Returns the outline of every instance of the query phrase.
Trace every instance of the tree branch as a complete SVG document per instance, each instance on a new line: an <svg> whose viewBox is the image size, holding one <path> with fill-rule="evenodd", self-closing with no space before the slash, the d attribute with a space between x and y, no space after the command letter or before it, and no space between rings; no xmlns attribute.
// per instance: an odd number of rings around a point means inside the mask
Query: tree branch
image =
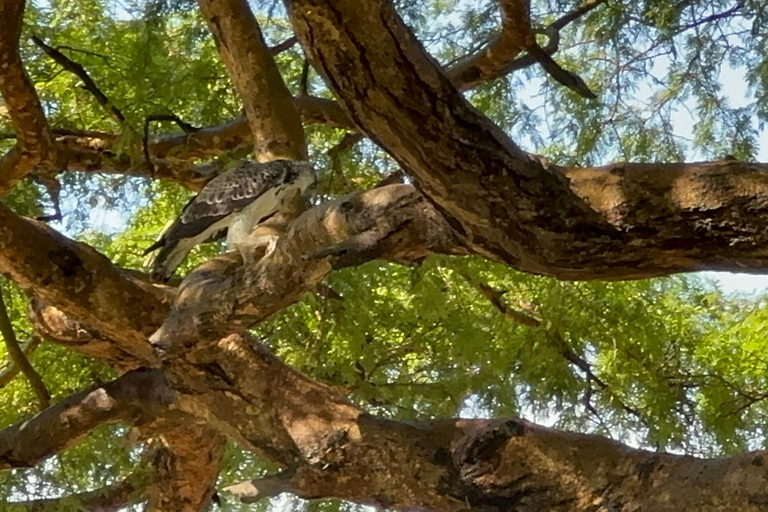
<svg viewBox="0 0 768 512"><path fill-rule="evenodd" d="M15 365L25 376L29 382L38 400L40 409L46 409L50 403L50 394L47 389L39 374L30 363L21 347L16 337L3 297L2 289L0 289L0 334L2 334L10 358Z"/></svg>
<svg viewBox="0 0 768 512"><path fill-rule="evenodd" d="M155 358L146 337L159 325L167 312L166 297L162 291L120 270L105 257L87 245L73 241L42 223L20 217L0 202L0 266L0 270L31 294L58 308L100 333L103 338L113 340L121 348L139 361L150 362Z"/></svg>
<svg viewBox="0 0 768 512"><path fill-rule="evenodd" d="M295 46L299 42L295 36L291 36L275 46L269 47L269 53L274 56L275 56Z"/></svg>
<svg viewBox="0 0 768 512"><path fill-rule="evenodd" d="M151 153L149 149L149 127L151 122L164 121L173 121L183 130L186 135L196 132L197 128L183 121L177 116L173 114L155 114L146 117L144 122L142 142L144 158L150 173L155 174L155 167L152 161Z"/></svg>
<svg viewBox="0 0 768 512"><path fill-rule="evenodd" d="M122 113L108 98L99 88L82 65L72 60L55 48L48 45L41 39L33 35L31 40L46 53L51 58L65 69L77 76L83 83L85 88L94 96L97 101L120 126L126 126L126 121L125 117Z"/></svg>
<svg viewBox="0 0 768 512"><path fill-rule="evenodd" d="M180 286L173 308L161 327L150 338L150 342L164 351L168 359L185 352L193 345L213 341L230 332L243 330L293 303L322 280L332 269L356 265L376 258L406 264L421 260L431 253L467 254L444 220L414 188L408 185L390 185L351 195L309 210L292 223L287 233L279 238L274 251L249 268L243 268L239 253L232 253L209 260L187 276Z"/></svg>
<svg viewBox="0 0 768 512"><path fill-rule="evenodd" d="M334 497L396 509L426 508L459 511L468 507L515 506L520 509L586 511L598 504L607 508L624 505L651 510L716 510L710 505L726 502L736 510L762 499L768 481L763 452L725 459L707 460L634 450L598 437L557 432L517 420L447 420L406 424L368 416L332 389L289 368L253 340L236 335L214 340L193 338L198 331L209 335L233 320L226 328L240 329L267 316L298 297L331 269L378 257L406 263L422 258L431 251L449 252L462 249L430 203L407 185L392 185L349 196L311 210L295 221L272 254L244 271L237 254L216 258L196 270L179 290L181 305L199 292L197 303L209 308L222 297L209 296L205 280L218 286L227 301L234 291L235 305L222 301L219 307L185 319L196 326L187 337L175 338L188 346L182 357L166 360L169 381L179 394L173 408L200 418L215 430L292 471L289 487L305 498ZM0 433L4 467L18 467L44 457L33 450L54 450L99 422L122 418L109 401L102 407L86 407L81 421L54 428L41 418L61 418L56 405L24 426ZM150 291L138 286L131 299L145 308ZM29 431L17 432L21 428L52 435L57 444L52 449ZM740 481L738 486L721 485L721 481ZM21 463L13 453L26 452ZM252 287L238 287L249 279ZM76 293L70 301L83 300ZM67 427L66 436L56 433ZM104 314L97 309L88 314Z"/></svg>
<svg viewBox="0 0 768 512"><path fill-rule="evenodd" d="M530 30L530 8L529 1L523 0L499 0L502 24L500 33L487 45L476 53L460 60L446 71L446 75L461 90L468 90L496 76L497 70L520 54L526 46L526 39L536 42Z"/></svg>
<svg viewBox="0 0 768 512"><path fill-rule="evenodd" d="M443 75L387 1L373 0L362 8L348 0L291 0L287 2L296 33L310 61L325 77L357 124L399 162L446 218L471 250L524 271L568 279L633 279L707 268L750 270L765 269L768 261L764 251L768 235L753 227L765 223L768 212L768 165L725 161L694 164L616 164L600 168L566 169L523 153L500 129L471 107Z"/></svg>
<svg viewBox="0 0 768 512"><path fill-rule="evenodd" d="M477 283L468 276L461 273L462 277L479 292L506 318L514 323L528 327L538 327L542 324L540 320L530 315L514 309L509 306L502 301L503 292L496 290L485 283Z"/></svg>
<svg viewBox="0 0 768 512"><path fill-rule="evenodd" d="M280 159L299 160L306 158L307 152L301 119L295 107L291 96L281 77L272 55L266 45L254 16L245 0L199 0L198 3L216 42L220 54L234 85L243 101L253 138L256 157L261 161Z"/></svg>
<svg viewBox="0 0 768 512"><path fill-rule="evenodd" d="M70 317L59 309L33 297L28 308L28 318L37 334L47 340L66 347L75 352L104 361L120 371L126 371L138 368L141 362L134 356L122 349L118 344L113 341L103 338L96 332Z"/></svg>
<svg viewBox="0 0 768 512"><path fill-rule="evenodd" d="M136 504L146 500L145 490L147 477L143 473L138 472L113 485L101 489L58 498L8 502L8 506L13 510L17 507L29 512L60 512L65 503L70 508L76 505L81 507L77 510L89 510L101 512L117 512L129 505Z"/></svg>
<svg viewBox="0 0 768 512"><path fill-rule="evenodd" d="M550 56L558 50L559 31L567 25L583 16L607 0L586 0L574 9L548 25L542 32L548 34L550 40L546 48L539 48L530 25L530 4L523 0L499 0L502 22L501 33L485 47L478 52L461 60L453 66L446 70L446 74L460 91L465 91L476 87L481 84L495 79L538 62L549 66L548 71L554 70L555 74L563 79L562 68L556 65L553 69ZM530 51L527 55L516 58L524 50Z"/></svg>
<svg viewBox="0 0 768 512"><path fill-rule="evenodd" d="M2 388L9 384L18 374L20 370L19 366L12 361L0 371L0 388ZM39 345L41 340L38 337L34 336L26 343L21 348L22 352L27 359L32 355Z"/></svg>
<svg viewBox="0 0 768 512"><path fill-rule="evenodd" d="M218 475L222 467L225 443L224 438L215 431L206 427L191 424L166 431L160 436L165 448L158 451L152 464L155 470L152 482L146 490L149 500L146 510L159 512L172 511L203 511L207 510L213 496Z"/></svg>
<svg viewBox="0 0 768 512"><path fill-rule="evenodd" d="M56 159L56 154L49 128L36 92L25 71L20 56L18 46L25 3L24 0L1 0L0 5L0 17L3 21L3 29L0 33L0 89L17 138L17 146L0 159L0 198L7 194L19 180L38 166L53 167Z"/></svg>
<svg viewBox="0 0 768 512"><path fill-rule="evenodd" d="M291 472L282 472L275 475L266 476L228 486L223 490L235 495L244 503L256 503L266 498L274 497L285 492L289 492L294 493L294 489L290 485Z"/></svg>
<svg viewBox="0 0 768 512"><path fill-rule="evenodd" d="M395 510L429 510L504 509L585 512L596 507L664 511L684 510L721 511L720 503L728 503L729 510L746 510L763 498L768 480L764 452L755 452L724 459L704 459L631 449L598 436L560 432L517 419L479 420L448 419L419 422L397 422L367 415L332 389L291 369L254 340L231 335L202 350L189 352L168 367L174 387L184 390L179 401L182 410L198 415L245 447L287 468L285 472L264 482L255 482L256 490L240 487L235 490L248 502L258 499L257 493L271 494L287 490L307 499L334 497ZM739 486L726 484L738 480Z"/></svg>
<svg viewBox="0 0 768 512"><path fill-rule="evenodd" d="M594 382L602 391L606 392L615 403L623 410L645 423L646 419L638 410L629 406L600 378L594 373L590 364L576 353L558 333L548 333L547 337L556 347L564 359L583 372L589 381ZM523 312L515 310L504 303L501 298L503 294L484 283L476 283L466 275L461 274L468 283L474 287L491 302L491 303L505 318L514 323L528 327L538 327L542 324L540 320ZM588 403L592 411L595 409Z"/></svg>
<svg viewBox="0 0 768 512"><path fill-rule="evenodd" d="M175 399L174 392L168 387L162 371L141 369L129 372L116 380L102 386L73 395L52 406L30 419L0 431L0 470L15 468L31 467L53 454L70 446L99 425L119 421L130 421L146 425L159 421L166 421L162 416L170 417L167 408Z"/></svg>

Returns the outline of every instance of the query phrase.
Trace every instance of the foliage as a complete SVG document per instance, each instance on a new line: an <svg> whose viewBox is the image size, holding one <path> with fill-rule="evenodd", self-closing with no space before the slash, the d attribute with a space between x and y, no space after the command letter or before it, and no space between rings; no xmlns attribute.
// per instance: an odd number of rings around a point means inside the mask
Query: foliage
<svg viewBox="0 0 768 512"><path fill-rule="evenodd" d="M367 410L401 420L439 416L516 414L569 429L596 432L633 444L696 454L724 454L762 446L765 438L761 419L768 413L767 353L768 305L765 297L726 296L712 283L693 275L624 283L570 283L522 274L477 258L432 257L413 269L376 262L333 273L322 288L255 329L255 333L288 363L316 378L340 387ZM549 79L535 66L468 92L468 98L526 148L565 164L589 164L614 160L677 160L728 155L754 160L768 111L768 55L766 51L768 7L757 0L741 2L743 15L717 16L736 4L719 0L693 3L652 0L641 2L607 2L563 31L558 61L579 73L601 96L600 102L586 102ZM36 34L83 65L128 121L119 127L72 77L24 38L23 56L53 127L121 132L129 142L148 115L173 113L197 127L221 123L240 114L240 105L195 4L185 1L51 0L30 5L24 35ZM142 251L186 202L189 193L174 185L120 176L69 174L63 177L65 221L57 227L93 245L122 267L142 268ZM33 470L0 474L3 499L69 494L119 480L140 465L142 446L125 445L125 426L100 428L85 441ZM498 20L496 3L489 0L398 1L400 12L439 62L448 64L478 49L496 34ZM397 166L370 141L360 142L334 160L328 155L345 134L325 126L308 129L311 156L321 170L320 201L372 185ZM113 376L109 368L50 343L43 343L31 359L56 400ZM21 376L0 390L0 427L35 414L34 394ZM231 445L221 482L229 483L273 469ZM48 207L46 194L34 183L22 182L5 201L18 213L33 216ZM266 1L255 6L268 41L273 45L291 34L282 9ZM21 340L31 335L21 291L4 281L13 322ZM503 292L503 304L541 322L537 328L512 322L477 289L486 285ZM294 47L277 58L289 88L298 91L303 55ZM543 26L572 8L571 1L533 1L532 13ZM749 86L747 99L733 98L722 75L741 73ZM187 271L222 247L213 244L193 254L181 271ZM317 96L331 96L320 78L310 73L309 91ZM173 133L177 128L169 123L155 123L155 133ZM337 502L301 506L321 510L346 507ZM686 110L697 121L686 129ZM11 129L0 114L0 131Z"/></svg>

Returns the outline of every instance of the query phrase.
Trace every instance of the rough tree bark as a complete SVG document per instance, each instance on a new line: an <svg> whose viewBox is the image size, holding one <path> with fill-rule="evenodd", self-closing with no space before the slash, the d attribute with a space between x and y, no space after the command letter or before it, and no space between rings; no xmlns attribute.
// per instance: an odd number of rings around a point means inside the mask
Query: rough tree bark
<svg viewBox="0 0 768 512"><path fill-rule="evenodd" d="M0 33L0 89L17 138L17 145L0 159L0 174L3 178L0 188L0 198L18 181L37 166L50 166L56 155L52 144L50 131L35 90L27 75L20 57L18 45L25 4L25 0L4 0L0 5L0 19L3 19L3 29Z"/></svg>
<svg viewBox="0 0 768 512"><path fill-rule="evenodd" d="M194 160L254 144L267 155L295 158L304 154L298 119L363 131L399 161L418 186L392 185L350 195L312 209L294 221L273 252L244 269L237 253L215 258L192 272L176 291L151 285L142 276L119 269L93 249L0 206L0 271L33 296L32 323L48 339L105 360L127 373L107 385L71 396L27 421L0 431L0 469L27 467L72 444L100 424L124 420L142 437L161 439L152 476L105 489L93 506L114 506L140 495L153 510L204 510L210 503L226 437L283 467L282 473L228 489L248 502L287 491L306 498L334 497L396 509L562 511L631 510L768 510L768 452L711 460L634 450L600 437L555 431L515 419L396 422L368 415L336 390L289 368L244 331L299 299L332 270L377 258L409 265L431 253L480 254L522 270L571 279L627 279L704 269L766 270L768 165L726 161L690 164L617 164L601 168L567 169L527 155L458 93L520 65L517 50L499 45L520 35L519 24L506 20L502 35L481 53L445 72L427 55L387 0L286 0L296 33L313 65L324 75L341 102L303 96L290 99L244 1L236 0L200 0L201 7L220 44L219 49L246 106L247 117L183 137L160 137L148 145L155 167L150 177L171 179L197 190L217 169L193 167ZM138 172L127 159L109 153L115 134L50 133L33 88L25 79L17 48L23 2L0 0L0 16L11 23L0 39L0 83L19 141L0 163L0 197L22 176L56 162L56 170ZM549 27L555 31L603 2L589 0ZM508 13L526 4L504 1Z"/></svg>
<svg viewBox="0 0 768 512"><path fill-rule="evenodd" d="M253 140L256 156L261 162L279 159L302 160L307 156L301 119L258 26L247 3L239 0L199 0L200 7L231 78L243 101Z"/></svg>
<svg viewBox="0 0 768 512"><path fill-rule="evenodd" d="M289 491L308 498L332 496L399 509L418 507L440 510L462 510L468 506L496 508L514 506L522 510L632 510L638 507L664 511L682 507L699 510L760 510L768 478L761 452L715 461L632 450L604 438L552 431L517 420L438 420L409 425L368 416L331 388L312 380L286 366L255 341L237 334L218 339L196 338L196 345L185 347L183 356L166 359L163 371L171 387L168 412L194 417L227 437L285 467L285 472L265 483L256 482L233 489L247 500L254 499L254 489L262 488L262 497L272 492ZM360 210L341 206L351 199L341 199L325 207L322 221L309 220L321 213L313 209L300 218L272 255L283 264L273 267L261 260L255 280L271 283L273 289L253 308L266 308L274 297L302 295L295 281L270 278L269 272L301 273L317 265L312 245L306 258L286 256L304 240L343 240L370 232L370 226L360 221ZM422 242L431 238L426 234L399 234L400 224L394 222L390 236L365 238L373 244L335 246L322 257L326 271L367 257L418 258L428 253ZM394 197L387 215L372 211L370 218L398 218L397 207L415 216L413 200L430 218L439 219L434 209L407 186L397 185L363 193L357 203L385 206L370 197ZM180 292L206 276L218 283L241 272L237 253L217 258L192 273ZM150 291L135 286L130 315L143 315L151 301ZM17 450L0 457L6 467L34 463L40 456ZM26 427L53 431L63 415L52 413L38 416ZM48 298L64 304L69 283L63 282ZM0 432L6 446L15 446L12 437L22 426ZM129 421L141 424L144 416L128 414ZM87 292L70 299L88 303ZM127 417L110 412L103 421ZM451 240L451 231L431 239ZM717 485L729 481L740 481L740 486ZM77 272L63 279L77 283ZM111 309L116 305L101 302L97 307ZM162 390L169 389L162 379L156 385ZM142 414L152 414L152 408L144 406ZM350 251L361 246L369 252ZM228 279L231 287L240 281ZM305 280L306 290L314 283ZM83 434L82 427L72 437ZM146 385L143 392L153 395Z"/></svg>
<svg viewBox="0 0 768 512"><path fill-rule="evenodd" d="M399 162L475 251L523 270L568 279L625 279L667 274L687 268L765 269L765 238L756 227L765 221L766 190L765 165L720 163L681 165L642 165L618 164L600 169L566 169L526 155L508 137L462 97L400 19L390 2L383 0L366 2L364 6L341 0L291 0L286 2L299 40L314 66L322 73L355 123ZM637 214L637 206L651 215Z"/></svg>

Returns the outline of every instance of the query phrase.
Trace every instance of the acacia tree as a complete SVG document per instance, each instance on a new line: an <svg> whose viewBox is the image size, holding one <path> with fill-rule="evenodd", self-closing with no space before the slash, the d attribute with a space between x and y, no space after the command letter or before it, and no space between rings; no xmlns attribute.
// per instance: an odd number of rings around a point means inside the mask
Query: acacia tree
<svg viewBox="0 0 768 512"><path fill-rule="evenodd" d="M767 165L753 162L759 132L753 122L768 113L765 7L759 2L650 2L627 5L605 2L425 2L306 0L251 6L241 0L123 4L80 1L25 6L22 0L0 0L0 86L8 147L0 164L0 270L6 277L0 323L11 363L0 377L7 402L0 434L0 469L33 468L4 474L7 501L23 507L109 509L145 502L150 510L203 510L217 497L249 503L286 492L308 499L331 498L395 509L464 510L760 510L768 507L768 472L762 447L765 379L762 302L730 299L691 277L606 284L700 270L765 271ZM245 269L237 254L202 250L175 286L153 285L141 271L140 250L183 203L184 189L195 191L233 161L252 153L260 160L304 158L307 150L322 172L315 206L288 222L275 250ZM756 99L744 108L730 108L719 88L719 72L743 68ZM94 218L70 211L79 200L119 214L120 231L107 235L87 229ZM697 109L691 143L674 134L674 112L682 106ZM542 412L555 416L559 431L509 415ZM21 501L39 484L48 497ZM454 419L469 409L492 419ZM717 157L731 157L684 164L687 155ZM660 452L667 447L699 456ZM55 214L39 211L48 199Z"/></svg>

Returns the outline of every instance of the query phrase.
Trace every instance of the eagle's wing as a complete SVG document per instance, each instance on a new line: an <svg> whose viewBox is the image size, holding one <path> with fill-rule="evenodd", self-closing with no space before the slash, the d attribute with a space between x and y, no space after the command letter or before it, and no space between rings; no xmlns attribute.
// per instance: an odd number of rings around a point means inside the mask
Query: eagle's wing
<svg viewBox="0 0 768 512"><path fill-rule="evenodd" d="M217 236L227 229L232 220L233 215L246 207L270 190L283 187L296 181L301 173L311 168L307 162L279 161L260 163L247 161L211 180L184 208L181 215L169 228L165 230L157 241L144 252L147 253L160 248L159 252L151 263L153 278L166 281L194 246Z"/></svg>

